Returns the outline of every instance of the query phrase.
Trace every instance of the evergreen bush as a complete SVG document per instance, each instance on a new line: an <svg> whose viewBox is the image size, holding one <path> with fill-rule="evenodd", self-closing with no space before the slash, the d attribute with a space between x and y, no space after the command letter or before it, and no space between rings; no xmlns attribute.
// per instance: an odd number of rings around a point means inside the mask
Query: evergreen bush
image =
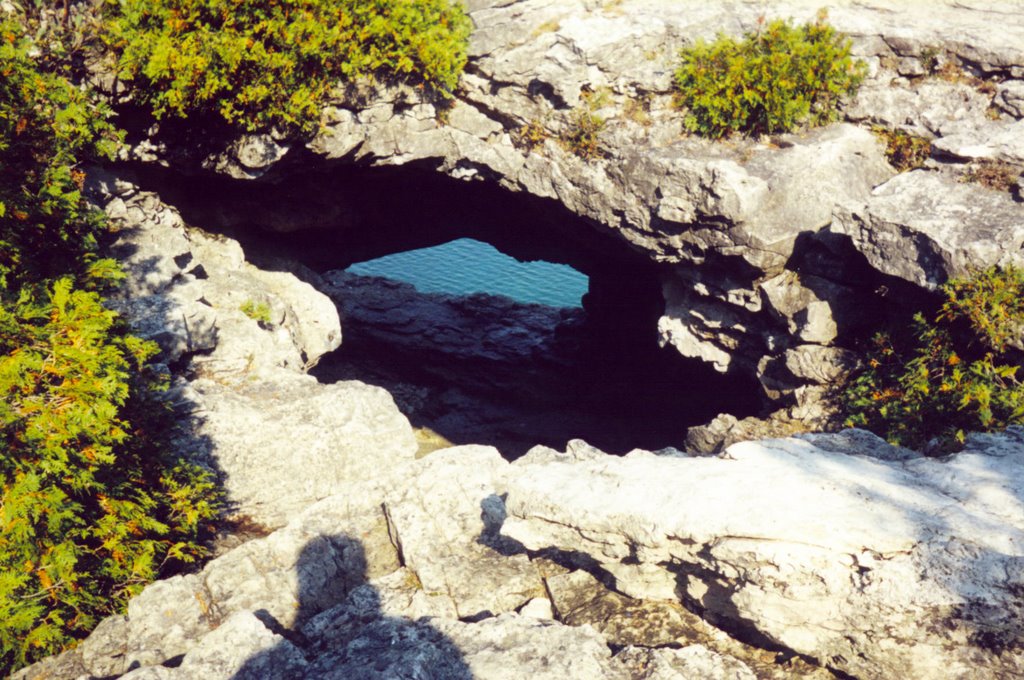
<svg viewBox="0 0 1024 680"><path fill-rule="evenodd" d="M720 34L714 42L700 41L681 52L681 63L675 74L678 103L688 109L683 123L689 131L713 138L721 138L735 132L758 134L790 131L800 124L819 125L836 119L841 98L854 92L866 74L865 64L850 57L850 43L825 22L822 15L817 22L798 26L777 19L739 40Z"/></svg>
<svg viewBox="0 0 1024 680"><path fill-rule="evenodd" d="M129 335L114 313L103 306L101 291L123 276L113 261L95 257L97 240L105 231L103 219L83 198L80 162L91 157L110 157L120 141L105 108L63 77L60 62L27 39L22 23L0 19L0 675L63 648L87 634L101 617L119 610L129 596L158 575L204 554L200 536L205 523L216 515L219 496L210 473L177 457L163 441L169 417L158 397L160 379L147 366L156 346Z"/></svg>
<svg viewBox="0 0 1024 680"><path fill-rule="evenodd" d="M104 229L99 214L89 209L81 194L84 175L79 168L80 160L88 158L111 158L119 143L119 134L108 120L110 110L57 73L39 69L39 59L28 56L32 46L20 23L10 18L0 22L0 204L0 286L15 292L22 284L82 271L83 255L95 249L97 235Z"/></svg>
<svg viewBox="0 0 1024 680"><path fill-rule="evenodd" d="M957 449L970 431L993 431L1024 422L1024 385L1019 374L1024 337L1024 270L990 268L969 279L951 281L942 287L944 300L936 315L930 319L919 313L902 333L881 333L874 337L866 368L846 389L847 425L868 428L891 442L938 454Z"/></svg>
<svg viewBox="0 0 1024 680"><path fill-rule="evenodd" d="M156 117L200 118L211 117L250 131L275 127L312 132L318 123L320 106L336 83L373 75L417 82L447 97L454 90L467 57L467 44L471 23L461 6L451 0L118 0L108 26L106 41L119 55L120 77L133 87L133 97L151 107Z"/></svg>
<svg viewBox="0 0 1024 680"><path fill-rule="evenodd" d="M9 669L58 651L90 632L101 617L120 610L129 598L164 570L204 555L199 539L204 523L217 513L212 475L173 456L158 437L168 424L144 364L157 348L125 333L97 293L74 288L71 278L62 278L50 285L23 289L16 301L0 305L0 478L4 486L0 514L0 669Z"/></svg>

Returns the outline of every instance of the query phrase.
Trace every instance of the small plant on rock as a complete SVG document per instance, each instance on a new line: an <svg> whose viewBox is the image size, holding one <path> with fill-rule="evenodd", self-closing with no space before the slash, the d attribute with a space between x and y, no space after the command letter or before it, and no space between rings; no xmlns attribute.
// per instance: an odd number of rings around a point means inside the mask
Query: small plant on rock
<svg viewBox="0 0 1024 680"><path fill-rule="evenodd" d="M543 145L544 141L550 137L548 132L541 121L533 119L518 129L515 135L515 140L527 149L532 151Z"/></svg>
<svg viewBox="0 0 1024 680"><path fill-rule="evenodd" d="M648 93L635 98L630 98L626 100L623 106L623 114L625 118L645 127L649 127L652 123L651 111L652 99Z"/></svg>
<svg viewBox="0 0 1024 680"><path fill-rule="evenodd" d="M591 160L601 157L600 143L599 136L605 126L605 120L601 117L586 108L579 108L572 111L569 118L569 126L561 134L559 139L565 149L585 160Z"/></svg>
<svg viewBox="0 0 1024 680"><path fill-rule="evenodd" d="M899 172L903 172L922 167L930 156L931 152L931 144L929 140L923 137L913 135L901 130L876 126L871 129L876 135L886 143L886 156L890 164Z"/></svg>
<svg viewBox="0 0 1024 680"><path fill-rule="evenodd" d="M959 179L964 183L976 183L997 191L1009 192L1016 184L1022 173L1020 168L1004 162L992 160L980 160L970 167Z"/></svg>
<svg viewBox="0 0 1024 680"><path fill-rule="evenodd" d="M242 313L262 326L269 326L272 322L270 307L265 303L257 303L251 300L247 300L238 308Z"/></svg>
<svg viewBox="0 0 1024 680"><path fill-rule="evenodd" d="M736 132L755 134L787 132L801 125L820 125L837 119L841 98L853 94L866 74L866 64L851 58L850 43L825 22L823 14L816 22L799 26L780 20L772 21L739 40L720 34L714 42L701 41L681 52L681 63L675 75L679 104L688 110L683 123L688 130L707 137L720 138Z"/></svg>
<svg viewBox="0 0 1024 680"><path fill-rule="evenodd" d="M939 454L957 449L970 431L989 431L1024 422L1024 386L1021 363L1024 335L1024 270L991 268L969 279L951 281L942 287L943 302L935 316L916 315L910 325L901 332L880 333L873 339L865 370L846 388L845 399L848 416L846 424L872 430L891 442Z"/></svg>

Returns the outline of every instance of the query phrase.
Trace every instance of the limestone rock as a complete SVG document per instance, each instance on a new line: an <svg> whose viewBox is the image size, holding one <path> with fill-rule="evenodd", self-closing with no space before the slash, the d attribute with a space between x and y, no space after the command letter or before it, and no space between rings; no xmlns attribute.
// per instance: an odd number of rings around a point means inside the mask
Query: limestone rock
<svg viewBox="0 0 1024 680"><path fill-rule="evenodd" d="M282 144L269 133L245 135L237 140L224 152L210 156L204 162L205 167L238 179L254 179L263 175L267 169L286 155L290 149L289 144Z"/></svg>
<svg viewBox="0 0 1024 680"><path fill-rule="evenodd" d="M170 364L189 356L215 349L218 344L218 317L216 311L203 299L201 287L191 283L175 286L173 291L158 294L110 300L109 305L125 317L136 334L143 338L154 341L159 345L163 361Z"/></svg>
<svg viewBox="0 0 1024 680"><path fill-rule="evenodd" d="M362 624L351 639L323 640L325 653L318 656L310 666L306 677L322 680L341 680L350 678L379 679L402 677L438 677L456 680L470 680L473 676L468 669L463 654L450 639L427 620L414 621L401 619L383 618Z"/></svg>
<svg viewBox="0 0 1024 680"><path fill-rule="evenodd" d="M528 601L545 593L540 575L525 555L502 555L497 549L495 531L504 518L504 506L497 492L507 464L496 449L488 447L464 446L441 450L419 461L417 475L407 487L389 494L385 504L390 524L404 563L416 575L425 592L450 598L460 619L513 611Z"/></svg>
<svg viewBox="0 0 1024 680"><path fill-rule="evenodd" d="M1000 84L997 95L995 99L995 103L1012 115L1018 118L1024 118L1024 81L1018 80L1007 80Z"/></svg>
<svg viewBox="0 0 1024 680"><path fill-rule="evenodd" d="M1005 120L986 120L983 124L961 127L933 143L933 148L957 158L973 160L980 159L997 160L1017 164L1024 164L1024 120L1009 121Z"/></svg>
<svg viewBox="0 0 1024 680"><path fill-rule="evenodd" d="M541 619L546 620L552 620L555 618L551 601L546 598L534 598L525 604L518 612L521 616Z"/></svg>
<svg viewBox="0 0 1024 680"><path fill-rule="evenodd" d="M217 313L220 340L214 351L195 360L202 371L223 378L244 375L249 378L272 373L281 368L301 370L316 363L322 355L338 347L341 341L341 331L336 309L330 300L307 283L286 272L264 271L245 262L241 248L231 240L192 230L189 239L200 263L204 277L199 283L203 303ZM259 316L246 308L263 311L266 319Z"/></svg>
<svg viewBox="0 0 1024 680"><path fill-rule="evenodd" d="M951 130L969 127L982 127L989 123L986 113L991 98L965 83L953 83L932 77L913 81L880 77L862 87L845 113L850 119L869 122L930 139L941 136Z"/></svg>
<svg viewBox="0 0 1024 680"><path fill-rule="evenodd" d="M593 678L597 680L624 680L628 677L614 661L604 639L588 627L573 627L523 617L513 614L504 614L473 625L455 621L436 620L434 624L440 632L449 637L462 654L471 676L475 678L514 679L526 677L550 680L564 680L568 678Z"/></svg>
<svg viewBox="0 0 1024 680"><path fill-rule="evenodd" d="M178 667L171 669L151 666L123 675L124 680L152 680L202 678L230 678L234 680L258 680L266 678L288 678L301 677L308 664L300 651L286 639L268 629L265 623L251 612L240 612L229 617L186 654Z"/></svg>
<svg viewBox="0 0 1024 680"><path fill-rule="evenodd" d="M740 442L785 437L812 430L810 423L799 416L793 417L792 408L784 408L774 412L763 418L752 416L740 419L730 414L720 414L707 423L689 428L685 441L685 449L696 454L718 454L730 446ZM824 414L814 414L815 419Z"/></svg>
<svg viewBox="0 0 1024 680"><path fill-rule="evenodd" d="M614 658L629 668L632 680L686 680L692 678L713 678L725 680L755 680L758 676L748 667L738 660L718 654L699 645L691 645L678 649L669 648L653 649L628 646Z"/></svg>
<svg viewBox="0 0 1024 680"><path fill-rule="evenodd" d="M780 357L764 357L758 368L758 378L769 396L776 399L794 392L805 384L827 385L834 383L850 373L858 364L857 357L853 352L839 348L810 344L790 348Z"/></svg>
<svg viewBox="0 0 1024 680"><path fill-rule="evenodd" d="M319 358L338 347L342 339L335 306L329 298L321 294L310 284L300 280L290 273L266 271L253 267L249 273L284 307L282 325L288 330L291 340L299 350L305 367L315 365Z"/></svg>
<svg viewBox="0 0 1024 680"><path fill-rule="evenodd" d="M121 264L127 276L122 288L126 295L139 296L165 291L184 272L191 262L192 258L182 219L176 210L162 203L157 195L150 192L138 192L126 198L115 197L105 207L106 214L117 231L117 238L108 250Z"/></svg>
<svg viewBox="0 0 1024 680"><path fill-rule="evenodd" d="M935 288L950 278L966 276L970 271L994 265L1022 264L1021 250L1024 245L1024 212L1009 196L974 185L958 183L944 174L919 170L897 176L877 189L865 204L840 209L831 227L833 232L847 236L873 267L886 274L901 278L926 288Z"/></svg>
<svg viewBox="0 0 1024 680"><path fill-rule="evenodd" d="M282 368L301 368L314 364L325 353L337 348L342 338L337 314L331 301L308 284L287 273L262 271L245 262L241 247L232 240L187 228L179 214L153 193L139 191L132 183L101 170L92 170L91 194L105 200L105 209L118 233L108 252L119 260L127 276L127 281L110 303L140 336L159 343L165 363L173 363L202 353L207 370L222 375L252 374ZM270 319L260 322L246 316L241 307L264 305Z"/></svg>
<svg viewBox="0 0 1024 680"><path fill-rule="evenodd" d="M206 455L224 475L224 486L239 512L268 527L280 527L304 508L354 482L378 479L385 480L414 459L417 446L411 427L386 391L354 381L321 386L313 377L294 376L286 380L254 382L233 386L206 379L193 381L193 414L198 445L206 444Z"/></svg>
<svg viewBox="0 0 1024 680"><path fill-rule="evenodd" d="M588 573L579 570L572 573L548 578L545 582L552 597L558 620L576 626L587 624L592 626L612 644L619 646L639 645L660 647L678 644L706 636L703 629L708 626L696 616L687 611L676 601L644 601L632 599L607 589Z"/></svg>
<svg viewBox="0 0 1024 680"><path fill-rule="evenodd" d="M1019 514L1024 448L1012 437L996 454L969 449L946 460L915 458L900 461L871 452L888 445L865 434L860 442L867 456L831 451L801 439L738 443L716 458L663 457L639 451L619 459L581 450L571 455L533 452L513 464L508 480L507 513L502 532L533 550L550 549L582 551L614 577L617 589L631 596L659 599L678 595L721 626L767 637L783 646L851 674L869 676L944 677L961 673L995 677L1018 674L1024 669L1024 612L1014 595L1024 581L1024 515Z"/></svg>

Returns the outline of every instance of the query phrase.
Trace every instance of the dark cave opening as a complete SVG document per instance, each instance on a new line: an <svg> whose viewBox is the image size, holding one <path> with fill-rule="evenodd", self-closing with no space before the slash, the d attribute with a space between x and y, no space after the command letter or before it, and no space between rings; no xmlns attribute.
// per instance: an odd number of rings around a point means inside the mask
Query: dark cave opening
<svg viewBox="0 0 1024 680"><path fill-rule="evenodd" d="M576 437L612 453L683 446L687 429L725 412L741 417L756 413L762 405L760 388L751 377L718 374L705 364L659 347L656 326L663 309L660 266L608 231L571 213L558 202L512 192L486 181L455 180L418 165L377 168L296 156L259 180L234 180L206 173L183 175L154 167L136 168L140 183L179 209L188 224L231 236L242 244L248 259L263 268L294 271L334 298L342 318L343 344L310 371L321 381L356 379L386 387L415 426L430 429L452 443L493 444L512 459L539 443L560 449ZM457 297L423 293L370 279L359 281L339 272L354 263L465 238L479 240L520 261L540 260L568 265L590 277L582 309L563 310L479 295Z"/></svg>

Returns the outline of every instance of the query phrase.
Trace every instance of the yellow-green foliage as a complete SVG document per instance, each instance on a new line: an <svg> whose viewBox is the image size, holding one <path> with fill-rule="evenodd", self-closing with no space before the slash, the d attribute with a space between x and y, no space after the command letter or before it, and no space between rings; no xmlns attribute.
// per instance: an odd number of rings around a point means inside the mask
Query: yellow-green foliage
<svg viewBox="0 0 1024 680"><path fill-rule="evenodd" d="M1022 174L1021 168L1004 162L987 159L977 160L959 179L964 182L975 183L997 191L1011 191Z"/></svg>
<svg viewBox="0 0 1024 680"><path fill-rule="evenodd" d="M146 363L156 346L128 335L97 291L122 275L112 261L95 258L96 239L104 230L103 220L82 200L79 161L89 156L112 154L118 138L103 109L60 75L61 61L44 52L33 58L21 24L0 20L0 551L0 674L59 650L88 633L101 617L122 607L127 597L164 570L202 555L198 536L204 522L215 515L217 494L208 473L177 458L160 442L169 422L155 394L160 382L147 374Z"/></svg>
<svg viewBox="0 0 1024 680"><path fill-rule="evenodd" d="M1020 350L1010 345L1020 342L1024 328L1024 271L1012 267L1002 270L991 268L968 280L954 280L943 286L944 303L932 319L918 313L909 327L898 333L882 333L874 338L866 370L850 384L846 393L847 425L865 427L895 443L942 453L957 447L968 432L995 430L1024 422L1024 383L1020 378Z"/></svg>
<svg viewBox="0 0 1024 680"><path fill-rule="evenodd" d="M899 130L876 126L872 131L886 143L886 156L890 164L901 173L917 168L922 167L930 156L931 150L931 144L928 139Z"/></svg>
<svg viewBox="0 0 1024 680"><path fill-rule="evenodd" d="M773 21L739 40L720 34L714 42L701 41L681 52L681 63L675 75L679 104L688 109L684 123L689 131L719 139L734 132L757 134L789 131L802 124L819 125L835 119L841 98L854 92L866 73L866 65L850 57L850 43L820 18L817 22L799 26L780 20Z"/></svg>
<svg viewBox="0 0 1024 680"><path fill-rule="evenodd" d="M157 118L213 116L249 131L277 126L312 131L318 122L320 105L335 84L371 75L418 82L446 96L455 88L466 58L470 21L459 4L452 0L117 0L116 11L110 20L106 40L120 56L120 76L133 86L136 98L150 106Z"/></svg>
<svg viewBox="0 0 1024 680"><path fill-rule="evenodd" d="M23 290L17 300L0 306L0 458L3 491L0 511L0 669L8 669L57 651L88 633L101 617L119 610L130 596L158 575L160 569L196 559L204 553L196 540L204 522L216 513L211 475L164 452L154 434L161 429L160 406L142 369L156 347L124 333L97 293L74 289L71 278L62 278L50 286Z"/></svg>
<svg viewBox="0 0 1024 680"><path fill-rule="evenodd" d="M549 138L549 134L541 121L534 119L518 129L515 136L516 141L531 151L543 145L544 141Z"/></svg>
<svg viewBox="0 0 1024 680"><path fill-rule="evenodd" d="M600 143L600 134L603 130L606 123L604 119L588 109L580 108L572 111L569 117L569 125L560 135L560 141L567 150L586 160L592 160L601 156Z"/></svg>
<svg viewBox="0 0 1024 680"><path fill-rule="evenodd" d="M242 313L262 325L269 325L271 322L271 309L266 303L257 303L251 300L247 300L239 308Z"/></svg>
<svg viewBox="0 0 1024 680"><path fill-rule="evenodd" d="M15 289L24 282L63 274L79 268L82 252L94 249L96 235L101 228L99 217L86 207L81 195L82 174L77 167L79 159L91 156L111 157L118 145L118 134L107 120L108 110L59 74L40 70L29 54L30 45L21 25L13 20L0 21L0 190L0 285Z"/></svg>

